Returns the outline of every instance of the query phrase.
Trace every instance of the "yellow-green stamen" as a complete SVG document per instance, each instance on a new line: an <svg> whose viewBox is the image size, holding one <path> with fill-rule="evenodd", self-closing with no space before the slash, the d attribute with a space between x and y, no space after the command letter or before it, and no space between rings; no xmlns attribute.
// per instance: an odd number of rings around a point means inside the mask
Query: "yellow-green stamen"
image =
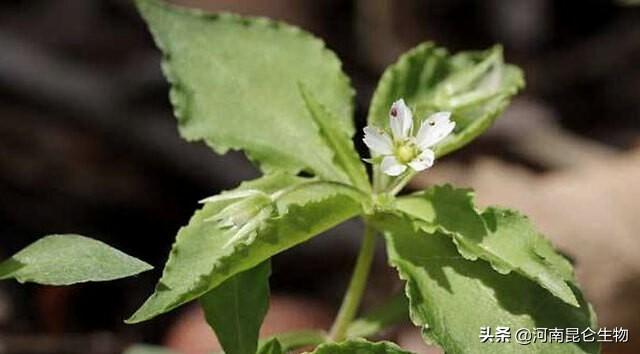
<svg viewBox="0 0 640 354"><path fill-rule="evenodd" d="M413 160L417 156L418 152L417 147L411 142L402 142L395 148L395 152L394 154L396 158L400 163L405 164Z"/></svg>

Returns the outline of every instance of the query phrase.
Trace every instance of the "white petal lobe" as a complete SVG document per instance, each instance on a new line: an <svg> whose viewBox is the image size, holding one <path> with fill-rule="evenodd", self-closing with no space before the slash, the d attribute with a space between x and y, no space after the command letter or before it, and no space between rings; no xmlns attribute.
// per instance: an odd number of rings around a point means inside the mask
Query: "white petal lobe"
<svg viewBox="0 0 640 354"><path fill-rule="evenodd" d="M416 142L419 148L423 150L432 147L441 141L451 133L455 126L455 122L450 120L451 112L439 112L432 115L422 123L420 128L416 137Z"/></svg>
<svg viewBox="0 0 640 354"><path fill-rule="evenodd" d="M387 134L380 130L374 127L367 126L363 129L365 134L363 140L369 149L378 154L384 155L388 155L392 153L392 143L391 139Z"/></svg>
<svg viewBox="0 0 640 354"><path fill-rule="evenodd" d="M397 176L403 173L408 167L402 164L393 156L387 156L382 160L381 167L382 171L386 174L390 176Z"/></svg>
<svg viewBox="0 0 640 354"><path fill-rule="evenodd" d="M403 99L401 99L393 103L389 113L390 125L393 135L396 140L402 140L408 137L412 128L413 122L412 112L409 108L405 103Z"/></svg>
<svg viewBox="0 0 640 354"><path fill-rule="evenodd" d="M409 163L409 165L413 170L417 171L421 171L430 167L433 165L435 159L435 155L433 151L429 149L425 149L422 153Z"/></svg>

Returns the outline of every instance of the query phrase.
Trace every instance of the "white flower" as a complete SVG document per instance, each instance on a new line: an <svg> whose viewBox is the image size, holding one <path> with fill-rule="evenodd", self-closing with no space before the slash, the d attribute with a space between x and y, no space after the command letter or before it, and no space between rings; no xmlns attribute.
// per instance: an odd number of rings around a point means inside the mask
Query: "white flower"
<svg viewBox="0 0 640 354"><path fill-rule="evenodd" d="M413 119L411 110L407 107L403 98L393 103L389 113L391 136L382 129L372 126L365 126L364 131L365 135L363 140L373 154L382 157L380 168L386 175L397 176L406 171L408 167L416 171L421 171L432 166L435 159L435 154L431 148L440 142L452 132L456 123L450 120L451 112L438 112L430 116L422 122L417 134L413 137Z"/></svg>

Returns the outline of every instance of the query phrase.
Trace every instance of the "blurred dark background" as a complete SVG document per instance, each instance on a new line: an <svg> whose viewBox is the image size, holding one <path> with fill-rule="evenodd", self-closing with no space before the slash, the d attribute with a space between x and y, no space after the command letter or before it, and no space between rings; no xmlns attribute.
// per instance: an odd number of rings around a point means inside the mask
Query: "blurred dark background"
<svg viewBox="0 0 640 354"><path fill-rule="evenodd" d="M179 310L148 324L127 327L122 322L151 292L179 227L187 222L199 199L258 175L241 154L217 156L200 144L189 144L179 138L167 97L168 87L160 72L160 58L142 21L129 0L3 0L0 4L0 259L12 254L47 233L80 233L102 240L157 267L153 271L132 279L103 284L90 284L61 289L4 282L0 284L0 353L117 353L131 341L161 342L166 340L167 329L175 323ZM495 128L455 156L444 160L442 169L415 186L441 178L478 186L480 200L494 190L490 182L462 178L469 170L501 173L506 165L527 174L500 174L508 181L523 181L518 197L487 198L485 200L505 203L532 200L527 194L534 184L565 177L570 171L583 171L584 166L596 166L589 172L638 167L635 151L640 142L640 7L610 0L180 0L179 4L277 18L297 25L323 38L343 61L357 91L357 126L363 126L370 96L383 69L397 56L421 41L432 40L452 50L481 49L502 42L507 61L520 65L526 73L527 87ZM335 308L346 283L358 240L359 225L349 223L334 233L343 237L320 237L311 243L277 256L272 284L274 292L315 302L306 306ZM638 307L616 308L619 298L638 305L640 265L630 257L600 248L598 261L616 263L625 279L613 284L600 281L593 271L582 277L601 317L611 328L613 325L631 326L631 337L639 333L638 319L623 313L638 313ZM639 255L640 245L634 239L639 208L640 172L636 169L623 173L632 179L598 175L606 195L608 182L623 188L622 198L591 204L593 214L575 217L585 223L628 223L626 229L594 234L615 243L617 236ZM386 292L392 277L380 258L369 300L374 302ZM577 266L591 261L580 242L553 239L570 255L575 255ZM563 184L585 181L580 190L564 191L567 197L591 192L591 182L580 172ZM544 213L536 214L536 206L523 206L550 233L563 228L547 222ZM601 219L599 208L628 213L626 220ZM637 352L633 346L606 346L607 353ZM552 191L547 185L535 184L539 190Z"/></svg>

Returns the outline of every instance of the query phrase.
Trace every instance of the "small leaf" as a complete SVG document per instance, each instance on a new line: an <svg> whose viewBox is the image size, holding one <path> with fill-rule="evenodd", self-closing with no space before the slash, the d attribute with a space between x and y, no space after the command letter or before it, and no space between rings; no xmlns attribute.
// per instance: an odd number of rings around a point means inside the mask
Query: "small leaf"
<svg viewBox="0 0 640 354"><path fill-rule="evenodd" d="M48 285L68 285L85 282L96 281L107 281L132 276L151 269L150 265L113 248L99 241L78 235L65 234L63 235L51 235L44 237L33 243L0 264L0 279L6 279L13 278L20 282L30 282Z"/></svg>
<svg viewBox="0 0 640 354"><path fill-rule="evenodd" d="M388 126L388 111L394 101L403 98L415 111L414 118L417 124L431 114L440 111L451 111L456 127L451 136L436 146L436 155L440 157L467 144L489 127L505 108L514 94L524 86L523 74L519 68L503 63L501 47L497 46L482 52L464 52L450 56L445 49L437 47L432 43L423 43L401 56L397 62L389 67L384 73L373 96L368 118L369 124L384 128Z"/></svg>
<svg viewBox="0 0 640 354"><path fill-rule="evenodd" d="M269 306L269 288L270 262L266 261L256 267L237 274L226 280L222 284L203 295L200 299L206 320L213 329L226 354L255 354L258 346L259 331Z"/></svg>
<svg viewBox="0 0 640 354"><path fill-rule="evenodd" d="M257 354L286 354L277 338L271 338L271 339L267 341L263 344L260 347L257 352Z"/></svg>
<svg viewBox="0 0 640 354"><path fill-rule="evenodd" d="M283 352L287 352L309 346L316 346L326 342L328 339L327 335L324 331L312 330L302 330L290 332L280 333L272 337L265 340L264 344L261 344L261 348L266 345L272 340L276 339L282 348Z"/></svg>
<svg viewBox="0 0 640 354"><path fill-rule="evenodd" d="M362 190L370 192L370 185L367 173L354 146L353 141L350 136L339 129L336 125L332 124L336 119L332 117L332 113L327 110L327 108L318 102L313 94L308 90L304 84L300 84L300 91L310 115L318 126L322 137L334 152L337 165L341 167L348 176L353 185Z"/></svg>
<svg viewBox="0 0 640 354"><path fill-rule="evenodd" d="M374 309L369 313L351 323L348 328L347 332L347 336L351 338L356 337L368 337L376 334L388 327L397 323L408 320L409 306L406 296L402 293L393 297L381 306Z"/></svg>
<svg viewBox="0 0 640 354"><path fill-rule="evenodd" d="M461 255L470 260L480 258L490 262L494 269L503 274L515 271L539 284L570 305L579 306L570 285L575 283L571 266L567 260L553 250L550 244L531 224L526 217L512 211L502 209L490 208L481 215L476 211L473 201L473 193L467 189L455 189L449 185L432 187L424 192L398 199L397 208L420 221L427 232L436 227L452 237Z"/></svg>
<svg viewBox="0 0 640 354"><path fill-rule="evenodd" d="M227 227L213 219L233 203L241 203L242 199L208 203L194 215L188 225L179 231L163 273L154 293L128 321L129 323L142 322L194 299L213 289L235 274L254 267L278 253L307 240L336 225L361 213L365 195L351 186L282 174L274 174L240 185L239 190L259 190L275 199L267 218L259 209L255 218L249 217L243 223L254 228L241 238L236 237L244 228Z"/></svg>
<svg viewBox="0 0 640 354"><path fill-rule="evenodd" d="M334 162L333 153L323 140L299 93L298 83L302 81L333 114L329 123L348 136L353 136L353 91L337 57L325 47L322 41L295 27L263 18L247 18L229 14L213 14L176 7L159 0L136 0L139 10L149 26L156 43L164 55L163 70L171 86L170 96L182 136L190 141L204 141L218 153L224 153L230 149L241 149L266 172L285 171L295 174L302 170L312 173L325 179L348 183L348 177Z"/></svg>
<svg viewBox="0 0 640 354"><path fill-rule="evenodd" d="M406 282L406 293L410 301L411 319L415 325L421 327L426 341L438 344L449 354L483 353L538 353L543 354L596 353L600 350L598 343L549 343L535 342L525 346L515 342L515 334L518 329L551 328L596 328L595 316L590 307L584 300L577 287L572 287L580 304L579 308L566 304L530 280L514 272L504 275L496 272L483 260L470 261L459 255L449 236L437 230L429 233L421 229L416 230L414 222L406 217L387 214L376 217L376 225L385 233L389 260ZM508 343L482 343L479 337L481 327L491 327L493 332L499 326L510 327L511 339Z"/></svg>
<svg viewBox="0 0 640 354"><path fill-rule="evenodd" d="M359 339L356 339L338 343L331 343L323 344L317 347L313 354L366 354L411 354L411 352L405 351L393 343L387 342L380 342L374 343Z"/></svg>
<svg viewBox="0 0 640 354"><path fill-rule="evenodd" d="M168 349L160 346L149 345L143 344L137 344L128 348L123 354L178 354Z"/></svg>

